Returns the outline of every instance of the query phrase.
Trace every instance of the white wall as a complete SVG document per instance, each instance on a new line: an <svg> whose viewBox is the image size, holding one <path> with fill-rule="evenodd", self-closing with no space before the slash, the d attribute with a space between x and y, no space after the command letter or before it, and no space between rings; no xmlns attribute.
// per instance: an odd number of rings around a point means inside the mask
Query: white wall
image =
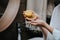
<svg viewBox="0 0 60 40"><path fill-rule="evenodd" d="M45 20L46 20L46 9L47 5L46 7L47 3L47 0L27 0L27 9L29 9L33 10L38 14L39 14L42 19Z"/></svg>

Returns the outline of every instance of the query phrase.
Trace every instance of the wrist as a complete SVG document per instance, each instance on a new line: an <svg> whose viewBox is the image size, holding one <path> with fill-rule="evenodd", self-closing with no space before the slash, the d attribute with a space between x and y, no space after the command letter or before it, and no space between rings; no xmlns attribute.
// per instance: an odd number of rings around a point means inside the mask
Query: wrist
<svg viewBox="0 0 60 40"><path fill-rule="evenodd" d="M45 21L41 21L39 24L39 26L45 27L46 26L46 22Z"/></svg>
<svg viewBox="0 0 60 40"><path fill-rule="evenodd" d="M54 28L53 29L50 25L49 26L46 22L44 27L51 33L53 32Z"/></svg>

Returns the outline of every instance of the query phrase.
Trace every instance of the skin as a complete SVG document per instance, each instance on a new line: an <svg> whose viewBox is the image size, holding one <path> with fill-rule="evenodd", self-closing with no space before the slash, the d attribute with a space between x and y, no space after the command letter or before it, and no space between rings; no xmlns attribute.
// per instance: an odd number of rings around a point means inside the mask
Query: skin
<svg viewBox="0 0 60 40"><path fill-rule="evenodd" d="M3 15L0 19L0 32L1 32L7 29L11 23L12 23L16 16L19 8L20 2L20 0L9 0L8 6L7 7Z"/></svg>
<svg viewBox="0 0 60 40"><path fill-rule="evenodd" d="M46 40L47 35L48 31L51 33L53 33L54 28L53 28L44 21L40 19L40 17L34 12L33 11L33 15L37 17L35 18L29 18L25 16L25 19L28 20L28 23L35 26L39 26L41 29L44 35L44 40Z"/></svg>

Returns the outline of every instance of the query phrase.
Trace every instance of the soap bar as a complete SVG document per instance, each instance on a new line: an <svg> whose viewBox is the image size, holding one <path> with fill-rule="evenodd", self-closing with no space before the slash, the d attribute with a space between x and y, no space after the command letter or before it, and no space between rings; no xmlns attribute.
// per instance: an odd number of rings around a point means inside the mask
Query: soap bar
<svg viewBox="0 0 60 40"><path fill-rule="evenodd" d="M25 12L24 10L24 15L29 18L32 18L33 16L33 12L30 10L26 10Z"/></svg>

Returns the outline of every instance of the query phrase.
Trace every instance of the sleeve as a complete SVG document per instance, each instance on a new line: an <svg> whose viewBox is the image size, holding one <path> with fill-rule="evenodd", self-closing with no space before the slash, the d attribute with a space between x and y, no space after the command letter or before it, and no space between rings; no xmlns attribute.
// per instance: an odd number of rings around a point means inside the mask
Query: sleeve
<svg viewBox="0 0 60 40"><path fill-rule="evenodd" d="M55 29L54 30L52 35L49 31L47 35L47 40L60 40L60 31Z"/></svg>
<svg viewBox="0 0 60 40"><path fill-rule="evenodd" d="M55 29L54 28L53 34L53 38L54 36L55 40L60 40L60 31Z"/></svg>
<svg viewBox="0 0 60 40"><path fill-rule="evenodd" d="M54 40L54 37L53 36L49 31L47 35L47 40Z"/></svg>

